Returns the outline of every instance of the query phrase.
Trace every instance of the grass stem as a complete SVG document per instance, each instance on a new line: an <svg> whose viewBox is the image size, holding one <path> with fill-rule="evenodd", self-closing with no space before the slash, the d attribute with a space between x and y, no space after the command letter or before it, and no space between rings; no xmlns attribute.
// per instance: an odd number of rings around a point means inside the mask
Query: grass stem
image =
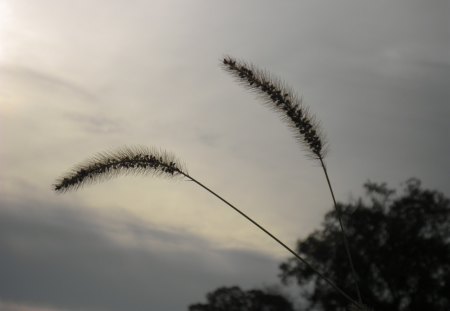
<svg viewBox="0 0 450 311"><path fill-rule="evenodd" d="M362 305L361 301L357 302L352 298L345 292L323 274L319 271L293 250L269 231L242 211L228 201L212 190L200 182L189 175L182 172L180 173L193 182L210 193L230 207L258 228L265 233L290 253L309 268L314 271L315 274L321 278L328 284L344 297L354 304L361 307Z"/></svg>
<svg viewBox="0 0 450 311"><path fill-rule="evenodd" d="M348 259L351 268L352 276L353 277L358 298L358 302L362 305L362 300L360 290L358 283L358 279L349 247L348 241L342 220L342 213L336 201L334 193L326 167L324 162L322 158L319 158L322 167L330 190L334 206L337 216L341 230L341 234Z"/></svg>

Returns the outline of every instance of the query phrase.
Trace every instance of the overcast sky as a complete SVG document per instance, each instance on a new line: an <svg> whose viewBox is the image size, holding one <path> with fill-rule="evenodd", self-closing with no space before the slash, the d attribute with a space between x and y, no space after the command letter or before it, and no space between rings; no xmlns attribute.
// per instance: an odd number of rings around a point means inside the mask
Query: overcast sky
<svg viewBox="0 0 450 311"><path fill-rule="evenodd" d="M119 178L62 195L52 193L51 184L74 165L100 151L112 150L125 145L155 146L175 153L186 165L190 174L224 196L291 245L319 226L324 213L332 207L324 176L317 163L308 159L283 122L220 68L220 58L227 54L250 62L278 76L294 88L321 122L330 145L326 161L339 200L345 202L362 194L361 186L368 179L398 187L409 177L421 178L425 186L450 194L450 121L450 9L448 0L233 1L43 0L0 0L0 309L10 311L44 311L186 310L187 304L203 301L205 293L223 285L239 285L248 288L277 285L278 264L289 254L216 199L190 182L136 176Z"/></svg>

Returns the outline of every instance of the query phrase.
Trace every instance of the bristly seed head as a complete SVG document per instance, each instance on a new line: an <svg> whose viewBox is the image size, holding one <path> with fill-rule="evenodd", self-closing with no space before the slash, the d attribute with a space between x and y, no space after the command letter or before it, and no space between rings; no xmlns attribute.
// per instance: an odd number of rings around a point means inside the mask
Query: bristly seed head
<svg viewBox="0 0 450 311"><path fill-rule="evenodd" d="M326 152L325 139L319 124L313 116L308 111L300 99L277 79L252 65L242 61L239 61L227 55L222 61L224 69L229 72L247 87L257 92L271 108L281 113L283 118L293 130L295 136L301 143L305 145L307 150L313 158L319 159L323 159Z"/></svg>
<svg viewBox="0 0 450 311"><path fill-rule="evenodd" d="M166 152L142 147L136 147L132 148L126 147L115 152L101 153L81 164L76 167L57 181L53 188L57 192L62 192L79 189L82 185L114 177L122 173L129 174L154 174L160 176L176 177L177 176L185 176L187 173L178 160L172 155Z"/></svg>

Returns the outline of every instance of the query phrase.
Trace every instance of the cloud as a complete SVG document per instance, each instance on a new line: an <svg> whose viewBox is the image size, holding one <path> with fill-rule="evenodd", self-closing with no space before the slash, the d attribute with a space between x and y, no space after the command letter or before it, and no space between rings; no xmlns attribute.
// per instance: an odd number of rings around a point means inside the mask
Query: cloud
<svg viewBox="0 0 450 311"><path fill-rule="evenodd" d="M48 308L44 307L37 307L25 304L19 304L4 302L0 301L0 310L5 311L65 311L61 309Z"/></svg>
<svg viewBox="0 0 450 311"><path fill-rule="evenodd" d="M21 65L6 65L2 64L4 65L0 65L0 73L5 76L9 79L13 79L36 85L38 85L49 88L50 87L54 89L60 89L72 93L73 96L81 97L88 101L94 101L98 98L93 93L75 83L63 78L44 71L27 66Z"/></svg>
<svg viewBox="0 0 450 311"><path fill-rule="evenodd" d="M274 259L257 252L233 249L219 249L204 238L187 233L155 226L134 218L122 211L114 210L106 214L76 206L63 206L33 199L9 200L2 198L0 202L0 274L3 278L0 284L1 300L30 306L30 311L35 307L49 307L66 310L184 310L188 304L202 300L205 293L221 285L258 286L276 281L277 263Z"/></svg>
<svg viewBox="0 0 450 311"><path fill-rule="evenodd" d="M68 121L72 121L83 126L83 127L87 132L95 134L113 134L121 131L122 127L118 122L104 116L100 115L95 115L83 113L67 113L63 115Z"/></svg>

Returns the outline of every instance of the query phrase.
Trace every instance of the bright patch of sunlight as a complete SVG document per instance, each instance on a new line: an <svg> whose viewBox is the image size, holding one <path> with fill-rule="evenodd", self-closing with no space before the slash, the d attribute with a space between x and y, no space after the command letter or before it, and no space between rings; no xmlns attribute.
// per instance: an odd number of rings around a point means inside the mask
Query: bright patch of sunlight
<svg viewBox="0 0 450 311"><path fill-rule="evenodd" d="M6 45L5 35L8 28L12 22L13 18L13 15L11 7L9 6L5 0L0 0L0 61L2 61L5 55L5 43Z"/></svg>

